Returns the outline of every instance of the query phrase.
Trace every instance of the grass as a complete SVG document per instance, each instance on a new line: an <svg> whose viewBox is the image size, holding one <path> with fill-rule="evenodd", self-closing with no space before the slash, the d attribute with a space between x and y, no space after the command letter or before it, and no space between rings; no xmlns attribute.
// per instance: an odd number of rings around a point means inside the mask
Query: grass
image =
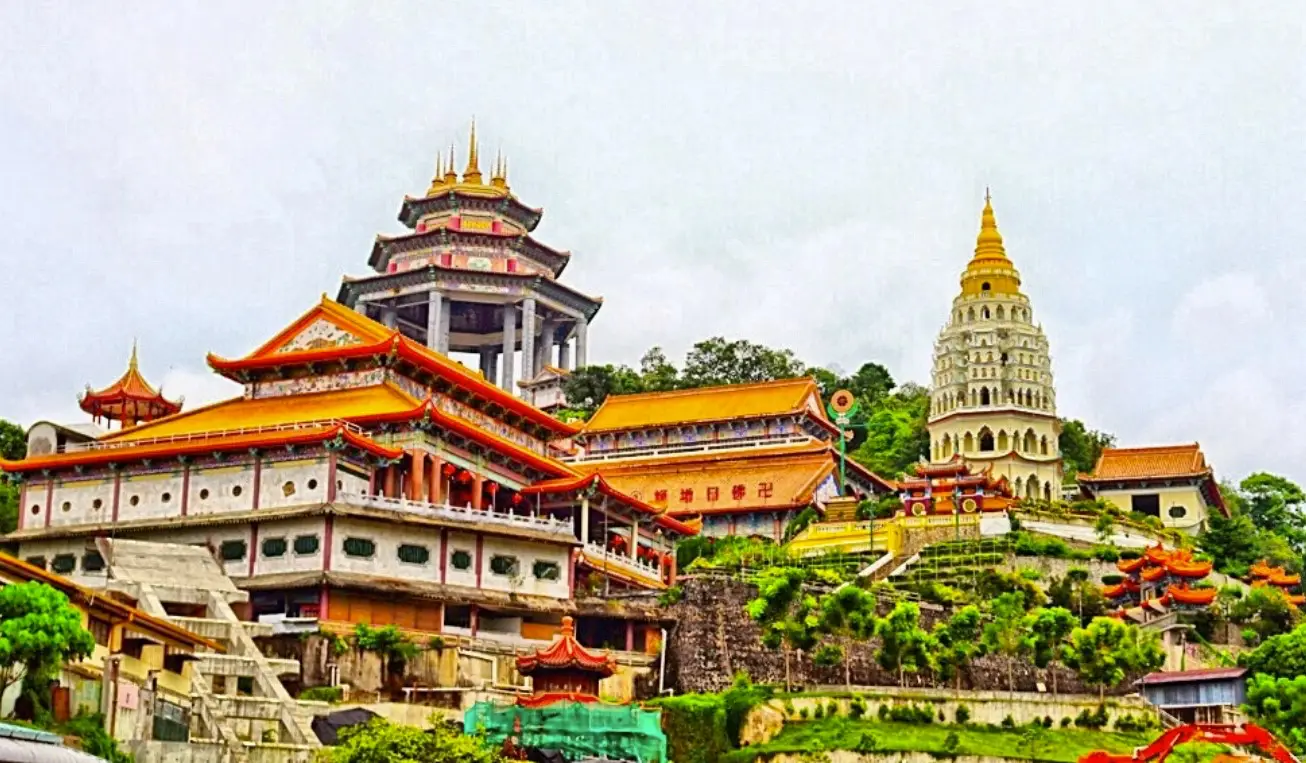
<svg viewBox="0 0 1306 763"><path fill-rule="evenodd" d="M869 741L876 752L916 751L946 756L957 755L974 755L1015 758L1056 763L1075 763L1083 754L1100 749L1116 753L1127 753L1150 742L1153 735L1057 728L1044 730L1030 738L1026 728L998 729L976 725L928 724L923 725L839 717L810 722L787 723L781 733L769 742L730 753L722 759L723 763L748 763L763 755L778 753L805 753L825 751L865 749ZM945 743L950 733L956 733L957 745L948 750Z"/></svg>

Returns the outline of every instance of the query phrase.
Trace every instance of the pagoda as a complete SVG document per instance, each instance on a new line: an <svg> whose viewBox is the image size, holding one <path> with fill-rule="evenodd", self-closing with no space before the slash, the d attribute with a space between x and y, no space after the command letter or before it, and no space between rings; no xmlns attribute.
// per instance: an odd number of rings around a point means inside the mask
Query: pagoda
<svg viewBox="0 0 1306 763"><path fill-rule="evenodd" d="M535 380L548 365L567 371L587 364L588 327L603 302L564 285L558 280L570 259L570 253L548 247L531 236L543 213L520 202L509 187L506 158L496 157L487 182L480 168L479 147L473 122L466 164L460 176L455 169L454 149L437 161L436 174L424 195L404 197L398 219L411 231L397 236L377 236L368 262L375 274L343 280L337 301L440 353L468 353L478 355L481 375L516 395L518 382Z"/></svg>
<svg viewBox="0 0 1306 763"><path fill-rule="evenodd" d="M959 456L950 461L939 465L916 464L915 469L916 477L898 481L899 495L903 503L900 515L923 516L931 514L954 514L959 501L962 513L973 514L980 512L1002 512L1014 507L1017 502L1013 496L1006 478L992 476L991 466L975 473Z"/></svg>
<svg viewBox="0 0 1306 763"><path fill-rule="evenodd" d="M119 379L103 389L94 390L88 385L86 391L78 400L82 410L92 415L97 425L101 419L108 421L118 421L121 428L127 428L180 412L183 400L172 401L164 397L161 392L147 382L139 371L137 347L134 343L127 369Z"/></svg>
<svg viewBox="0 0 1306 763"><path fill-rule="evenodd" d="M557 638L548 646L528 655L520 656L516 660L518 672L533 679L533 694L528 697L518 697L518 705L535 708L563 701L591 703L599 701L599 682L616 673L616 662L610 654L600 654L586 649L576 640L573 619L568 616L562 618L561 628Z"/></svg>
<svg viewBox="0 0 1306 763"><path fill-rule="evenodd" d="M1120 559L1116 567L1127 576L1120 582L1103 588L1105 597L1124 606L1133 604L1140 605L1156 614L1163 614L1173 609L1196 609L1208 606L1215 598L1217 591L1214 587L1195 588L1191 585L1207 577L1213 571L1211 562L1196 561L1188 550L1181 549L1170 551L1158 544L1134 559Z"/></svg>

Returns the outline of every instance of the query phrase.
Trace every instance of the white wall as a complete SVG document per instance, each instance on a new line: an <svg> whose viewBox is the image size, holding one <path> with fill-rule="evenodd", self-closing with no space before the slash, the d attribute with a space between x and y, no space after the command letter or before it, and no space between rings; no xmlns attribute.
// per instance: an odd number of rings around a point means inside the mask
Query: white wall
<svg viewBox="0 0 1306 763"><path fill-rule="evenodd" d="M51 504L51 526L107 522L112 520L113 478L76 481L56 481ZM43 513L47 485L37 482L28 484L28 504L40 505ZM24 520L26 528L37 527L44 523L44 514L32 515L28 506L28 513Z"/></svg>
<svg viewBox="0 0 1306 763"><path fill-rule="evenodd" d="M56 555L73 554L77 563L73 572L65 573L58 573L88 587L103 587L108 575L104 570L97 572L87 572L82 569L82 558L93 546L92 542L84 538L71 539L43 540L22 542L19 546L17 558L24 560L36 556L44 556L46 561L46 569L50 569Z"/></svg>
<svg viewBox="0 0 1306 763"><path fill-rule="evenodd" d="M311 517L258 524L258 554L255 564L255 575L289 572L305 572L322 570L324 563L325 539L325 519L321 517ZM295 538L302 535L316 535L319 540L318 550L311 554L297 554L294 549ZM264 554L263 545L266 540L277 538L285 538L287 549L282 557L268 557Z"/></svg>
<svg viewBox="0 0 1306 763"><path fill-rule="evenodd" d="M188 515L210 514L252 510L253 464L204 468L192 469L190 480L190 496L188 506Z"/></svg>
<svg viewBox="0 0 1306 763"><path fill-rule="evenodd" d="M123 475L120 488L118 516L120 521L179 516L181 511L183 480L182 471L133 476Z"/></svg>
<svg viewBox="0 0 1306 763"><path fill-rule="evenodd" d="M261 467L259 508L274 508L326 502L329 469L326 457L284 461L265 461Z"/></svg>

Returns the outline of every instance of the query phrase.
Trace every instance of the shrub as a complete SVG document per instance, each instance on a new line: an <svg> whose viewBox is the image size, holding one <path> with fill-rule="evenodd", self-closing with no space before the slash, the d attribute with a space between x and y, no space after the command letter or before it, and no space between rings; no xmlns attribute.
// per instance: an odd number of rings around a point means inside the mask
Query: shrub
<svg viewBox="0 0 1306 763"><path fill-rule="evenodd" d="M1063 717L1060 722L1061 728L1067 728L1071 725L1072 721L1071 717Z"/></svg>
<svg viewBox="0 0 1306 763"><path fill-rule="evenodd" d="M807 707L799 708L799 715L800 719L804 720L808 719L809 715L809 710Z"/></svg>
<svg viewBox="0 0 1306 763"><path fill-rule="evenodd" d="M854 751L859 753L866 754L875 753L880 747L878 739L872 732L862 732L854 746Z"/></svg>
<svg viewBox="0 0 1306 763"><path fill-rule="evenodd" d="M1122 558L1123 552L1113 546L1099 546L1094 549L1093 553L1093 557L1104 562L1115 562Z"/></svg>
<svg viewBox="0 0 1306 763"><path fill-rule="evenodd" d="M687 694L679 696L660 698L653 703L662 709L662 723L668 739L668 752L671 759L688 763L709 763L717 760L730 749L731 745L726 735L726 717L725 704L720 695L706 694Z"/></svg>
<svg viewBox="0 0 1306 763"><path fill-rule="evenodd" d="M1004 729L1014 729L1015 725L1016 725L1012 716L1009 714L1005 716L1001 723L1001 727Z"/></svg>
<svg viewBox="0 0 1306 763"><path fill-rule="evenodd" d="M910 704L895 706L887 711L887 719L896 722L915 724L932 724L935 717L933 709L930 705L920 705ZM881 720L886 720L882 715Z"/></svg>
<svg viewBox="0 0 1306 763"><path fill-rule="evenodd" d="M826 712L827 716L832 718L840 716L840 707L837 701L831 699L827 705Z"/></svg>
<svg viewBox="0 0 1306 763"><path fill-rule="evenodd" d="M1045 716L1042 721L1043 728L1051 729L1053 726L1053 721L1050 716Z"/></svg>
<svg viewBox="0 0 1306 763"><path fill-rule="evenodd" d="M957 724L964 725L968 722L971 716L971 713L967 705L962 704L957 707L955 714L955 720Z"/></svg>
<svg viewBox="0 0 1306 763"><path fill-rule="evenodd" d="M943 750L948 753L955 753L958 749L960 745L960 738L956 731L950 731L943 742Z"/></svg>
<svg viewBox="0 0 1306 763"><path fill-rule="evenodd" d="M1142 552L1135 549L1123 549L1118 552L1119 559L1128 560L1134 560L1139 558L1142 556Z"/></svg>
<svg viewBox="0 0 1306 763"><path fill-rule="evenodd" d="M440 651L444 649L446 645L443 637L437 635L431 637L428 642L428 649L435 651Z"/></svg>
<svg viewBox="0 0 1306 763"><path fill-rule="evenodd" d="M813 718L817 720L824 718L825 714L825 708L822 704L817 704L814 709L813 714Z"/></svg>
<svg viewBox="0 0 1306 763"><path fill-rule="evenodd" d="M859 719L865 716L867 709L867 704L864 698L860 696L856 696L850 701L849 716L854 719Z"/></svg>
<svg viewBox="0 0 1306 763"><path fill-rule="evenodd" d="M678 585L667 588L658 597L658 603L662 606L669 606L679 603L683 597L683 588Z"/></svg>
<svg viewBox="0 0 1306 763"><path fill-rule="evenodd" d="M1108 722L1108 718L1104 705L1099 705L1094 712L1090 713L1087 709L1081 710L1076 717L1074 722L1077 727L1097 730L1106 727Z"/></svg>
<svg viewBox="0 0 1306 763"><path fill-rule="evenodd" d="M337 703L341 701L343 697L343 692L341 687L337 686L319 686L305 689L301 691L298 698L307 701L319 701L331 703Z"/></svg>
<svg viewBox="0 0 1306 763"><path fill-rule="evenodd" d="M738 745L742 727L749 712L756 706L770 700L774 693L772 687L753 684L746 672L740 671L735 676L731 687L721 694L721 699L725 712L726 738L734 745Z"/></svg>
<svg viewBox="0 0 1306 763"><path fill-rule="evenodd" d="M1041 579L1042 575L1038 570L1030 568L1023 568L1019 570L1019 572L1021 578L1028 581L1037 581Z"/></svg>
<svg viewBox="0 0 1306 763"><path fill-rule="evenodd" d="M1105 585L1116 585L1124 581L1124 576L1120 574L1111 573L1102 576L1102 583Z"/></svg>
<svg viewBox="0 0 1306 763"><path fill-rule="evenodd" d="M891 716L890 708L886 705L880 705L877 712L877 716L880 721L888 721Z"/></svg>

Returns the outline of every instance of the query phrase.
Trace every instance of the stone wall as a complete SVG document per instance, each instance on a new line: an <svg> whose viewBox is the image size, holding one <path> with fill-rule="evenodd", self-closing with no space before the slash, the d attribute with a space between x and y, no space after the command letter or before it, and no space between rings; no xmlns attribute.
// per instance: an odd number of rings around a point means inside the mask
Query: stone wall
<svg viewBox="0 0 1306 763"><path fill-rule="evenodd" d="M721 691L729 686L735 673L745 670L753 681L761 683L784 683L785 661L781 650L767 650L761 643L761 629L749 619L743 607L757 593L754 585L722 578L699 578L684 579L682 600L671 609L679 622L671 635L667 658L667 686L680 693ZM989 655L975 661L961 678L961 688L1007 691L1009 667L1016 691L1038 692L1040 682L1050 691L1052 678L1049 671L1036 668L1030 662ZM853 686L897 686L897 676L879 666L874 659L875 642L853 644L850 659ZM815 666L808 655L796 651L790 658L791 683L798 687L845 684L845 666ZM1071 670L1057 668L1057 689L1066 693L1097 693L1083 686ZM906 686L950 688L955 684L942 684L928 673L906 674ZM945 614L939 609L923 609L922 618L927 628ZM1113 693L1122 694L1132 691L1127 679Z"/></svg>

